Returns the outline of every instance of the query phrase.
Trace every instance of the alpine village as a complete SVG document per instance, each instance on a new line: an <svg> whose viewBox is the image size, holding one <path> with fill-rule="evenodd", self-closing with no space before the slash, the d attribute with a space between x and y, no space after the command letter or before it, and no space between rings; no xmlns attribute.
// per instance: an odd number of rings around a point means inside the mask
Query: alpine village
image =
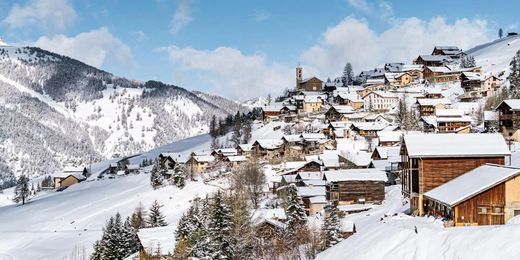
<svg viewBox="0 0 520 260"><path fill-rule="evenodd" d="M260 97L254 105L225 116L211 115L209 122L209 133L179 141L144 152L99 161L89 160L71 162L60 170L44 173L37 177L21 175L11 187L5 187L0 198L0 216L4 206L35 217L42 212L56 212L47 219L50 224L29 243L14 242L26 235L15 236L0 229L12 242L0 242L0 259L337 259L519 259L520 248L507 245L512 240L518 240L520 233L514 226L520 222L520 49L507 59L506 70L497 70L479 55L479 49L467 51L455 46L431 46L431 52L417 53L415 58L404 63L389 61L380 67L358 72L347 60L342 74L318 79L299 65L295 67L293 85L279 85L281 95ZM520 39L514 31L495 40L492 44L507 44ZM21 258L2 258L4 252L31 251ZM492 257L499 251L512 258ZM64 201L75 204L72 208L64 207ZM42 252L53 252L51 256L40 257ZM488 243L482 249L478 243ZM9 215L13 222L17 216Z"/></svg>

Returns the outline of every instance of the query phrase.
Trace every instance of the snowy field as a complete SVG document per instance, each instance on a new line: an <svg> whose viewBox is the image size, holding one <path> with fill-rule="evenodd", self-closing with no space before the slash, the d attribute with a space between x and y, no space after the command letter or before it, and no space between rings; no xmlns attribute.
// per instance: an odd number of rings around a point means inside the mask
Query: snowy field
<svg viewBox="0 0 520 260"><path fill-rule="evenodd" d="M465 227L458 227L444 228L442 222L433 218L421 217L412 217L402 213L408 208L408 204L403 204L399 186L386 187L386 199L382 205L367 211L346 216L346 220L352 221L356 224L357 233L347 239L319 254L317 259L321 260L336 259L376 259L395 260L412 259L416 260L467 259L520 259L520 225Z"/></svg>
<svg viewBox="0 0 520 260"><path fill-rule="evenodd" d="M202 181L194 182L188 182L185 188L180 190L171 185L154 191L150 185L148 173L114 179L110 179L81 183L70 187L62 192L51 192L37 196L25 205L8 205L0 208L0 255L4 254L16 257L18 259L62 259L70 254L75 246L82 247L91 253L93 243L101 237L104 224L109 217L119 211L125 217L130 215L140 201L147 209L156 198L164 206L162 209L168 223L176 223L189 205L189 201L198 196L205 196L205 194L217 190L214 186L205 185ZM12 188L8 192L12 193Z"/></svg>

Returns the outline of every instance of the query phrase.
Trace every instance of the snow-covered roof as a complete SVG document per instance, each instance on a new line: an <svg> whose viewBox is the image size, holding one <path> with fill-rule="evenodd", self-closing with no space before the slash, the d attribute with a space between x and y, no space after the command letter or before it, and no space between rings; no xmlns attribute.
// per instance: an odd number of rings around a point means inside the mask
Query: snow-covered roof
<svg viewBox="0 0 520 260"><path fill-rule="evenodd" d="M140 167L140 165L136 164L129 164L125 167L129 170L138 170Z"/></svg>
<svg viewBox="0 0 520 260"><path fill-rule="evenodd" d="M294 135L284 135L283 138L285 140L288 142L298 142L302 140L302 139L301 135L297 134L292 134Z"/></svg>
<svg viewBox="0 0 520 260"><path fill-rule="evenodd" d="M298 193L299 196L304 197L324 196L326 195L326 188L323 186L316 186L318 187L312 186L309 186L305 187L297 187Z"/></svg>
<svg viewBox="0 0 520 260"><path fill-rule="evenodd" d="M503 101L503 103L504 103L511 108L511 110L515 111L520 110L520 99L508 99ZM499 107L501 105L500 103Z"/></svg>
<svg viewBox="0 0 520 260"><path fill-rule="evenodd" d="M447 105L451 104L451 101L448 99L444 98L434 99L423 98L419 98L418 97L417 102L420 106L435 106L441 104Z"/></svg>
<svg viewBox="0 0 520 260"><path fill-rule="evenodd" d="M202 155L198 156L194 156L194 159L198 162L212 162L216 159L212 156L210 155Z"/></svg>
<svg viewBox="0 0 520 260"><path fill-rule="evenodd" d="M325 204L327 203L326 196L320 195L322 196L317 196L311 197L309 198L309 202L312 204Z"/></svg>
<svg viewBox="0 0 520 260"><path fill-rule="evenodd" d="M384 129L384 128L388 126L386 123L380 122L355 122L351 125L355 128L360 129L358 130L373 131L380 131Z"/></svg>
<svg viewBox="0 0 520 260"><path fill-rule="evenodd" d="M308 141L312 141L319 140L327 139L327 137L322 133L305 133L301 134L301 136L304 140Z"/></svg>
<svg viewBox="0 0 520 260"><path fill-rule="evenodd" d="M326 182L323 180L311 179L313 180L305 180L301 181L303 182L305 186L326 186Z"/></svg>
<svg viewBox="0 0 520 260"><path fill-rule="evenodd" d="M283 143L284 142L280 139L259 139L255 141L261 146L259 147L261 147L265 149L276 149L280 147Z"/></svg>
<svg viewBox="0 0 520 260"><path fill-rule="evenodd" d="M427 69L433 72L444 73L449 73L453 71L449 68L450 67L445 66L428 66Z"/></svg>
<svg viewBox="0 0 520 260"><path fill-rule="evenodd" d="M375 151L377 151L381 158L382 159L386 159L390 156L399 156L400 152L400 146L379 146L375 148Z"/></svg>
<svg viewBox="0 0 520 260"><path fill-rule="evenodd" d="M176 226L163 226L165 227L145 228L140 229L137 233L139 240L141 244L144 248L146 252L150 254L153 253L160 247L162 253L166 254L173 253L175 245L175 234Z"/></svg>
<svg viewBox="0 0 520 260"><path fill-rule="evenodd" d="M334 105L330 108L332 108L338 112L338 113L343 114L348 114L353 113L355 112L353 108L353 107L345 105Z"/></svg>
<svg viewBox="0 0 520 260"><path fill-rule="evenodd" d="M321 180L323 178L323 174L320 172L299 172L296 176L303 180L309 180L316 179Z"/></svg>
<svg viewBox="0 0 520 260"><path fill-rule="evenodd" d="M404 138L409 158L426 157L453 157L476 156L503 156L510 155L510 152L503 136L497 133L489 134L453 134L408 134Z"/></svg>
<svg viewBox="0 0 520 260"><path fill-rule="evenodd" d="M240 162L247 161L247 160L246 156L240 156L236 155L234 156L227 156L227 159L231 162Z"/></svg>
<svg viewBox="0 0 520 260"><path fill-rule="evenodd" d="M65 166L62 171L66 173L72 173L76 172L81 173L85 170L85 167L81 166Z"/></svg>
<svg viewBox="0 0 520 260"><path fill-rule="evenodd" d="M261 222L262 220L267 219L282 220L286 220L287 218L285 211L283 208L273 208L275 209L259 208L261 209L256 209L252 214L252 215L251 219L254 225L255 225Z"/></svg>
<svg viewBox="0 0 520 260"><path fill-rule="evenodd" d="M377 90L378 91L371 91L361 98L364 99L368 96L372 94L374 94L380 96L384 98L389 98L398 99L398 97L396 93L389 92L385 91L381 91Z"/></svg>
<svg viewBox="0 0 520 260"><path fill-rule="evenodd" d="M447 56L443 55L420 55L419 57L425 61L447 61L451 60L451 58Z"/></svg>
<svg viewBox="0 0 520 260"><path fill-rule="evenodd" d="M425 196L449 206L454 206L480 193L520 174L520 168L516 168L490 164L486 164L472 170L440 186L425 193Z"/></svg>
<svg viewBox="0 0 520 260"><path fill-rule="evenodd" d="M469 116L463 116L459 117L436 117L436 122L465 122L470 123L472 120L473 119Z"/></svg>
<svg viewBox="0 0 520 260"><path fill-rule="evenodd" d="M464 111L460 109L436 109L435 111L435 115L438 117L461 117L464 115Z"/></svg>
<svg viewBox="0 0 520 260"><path fill-rule="evenodd" d="M319 96L314 95L312 96L305 96L304 101L306 103L321 103L321 99L320 101Z"/></svg>
<svg viewBox="0 0 520 260"><path fill-rule="evenodd" d="M403 132L399 131L378 131L377 134L379 141L380 142L398 142L400 141L403 134Z"/></svg>
<svg viewBox="0 0 520 260"><path fill-rule="evenodd" d="M467 80L474 81L482 81L484 80L484 76L482 74L475 72L462 72L462 74Z"/></svg>
<svg viewBox="0 0 520 260"><path fill-rule="evenodd" d="M484 121L494 121L498 120L499 116L498 118L498 112L494 111L484 111Z"/></svg>
<svg viewBox="0 0 520 260"><path fill-rule="evenodd" d="M350 169L330 171L324 171L324 178L329 182L355 181L380 181L385 182L388 180L385 172L381 170L371 168L373 169Z"/></svg>
<svg viewBox="0 0 520 260"><path fill-rule="evenodd" d="M240 147L238 148L242 149L242 151L248 152L252 150L252 144L240 144L242 145L238 145L237 148Z"/></svg>

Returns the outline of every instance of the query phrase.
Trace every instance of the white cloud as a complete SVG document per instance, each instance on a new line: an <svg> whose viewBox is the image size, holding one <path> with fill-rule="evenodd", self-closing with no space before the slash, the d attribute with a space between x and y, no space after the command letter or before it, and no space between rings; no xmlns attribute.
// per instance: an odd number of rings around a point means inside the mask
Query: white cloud
<svg viewBox="0 0 520 260"><path fill-rule="evenodd" d="M294 84L292 79L294 72L289 68L277 63L268 63L265 57L261 55L246 55L236 49L228 47L219 47L213 50L198 50L190 47L184 48L172 45L158 49L160 51L166 51L176 70L174 73L178 73L180 69L184 73L191 72L199 76L198 80L204 84L208 84L210 92L238 99L243 99L255 97L269 93L278 94L282 92L284 88L290 87ZM188 87L196 87L188 83L183 82Z"/></svg>
<svg viewBox="0 0 520 260"><path fill-rule="evenodd" d="M384 19L392 18L394 15L393 7L388 3L383 1L379 3L379 10L380 16L383 20Z"/></svg>
<svg viewBox="0 0 520 260"><path fill-rule="evenodd" d="M260 22L264 21L270 18L271 17L271 13L265 10L257 10L255 13L255 21Z"/></svg>
<svg viewBox="0 0 520 260"><path fill-rule="evenodd" d="M173 33L177 33L184 27L190 23L193 19L191 15L190 0L177 0L177 4L176 9L170 24L170 31Z"/></svg>
<svg viewBox="0 0 520 260"><path fill-rule="evenodd" d="M460 19L450 24L443 17L435 17L428 21L422 20L418 18L394 19L390 22L390 27L385 31L378 33L371 29L367 21L351 17L347 17L338 24L327 29L323 34L319 43L304 51L300 57L305 66L311 67L318 71L320 76L328 76L337 75L348 60L357 72L394 61L409 62L419 54L429 53L435 45L456 45L463 49L469 48L490 40L490 30L486 21L479 19Z"/></svg>
<svg viewBox="0 0 520 260"><path fill-rule="evenodd" d="M24 6L17 4L13 6L8 15L2 22L10 28L13 29L22 28L30 26L35 26L48 31L62 31L69 27L74 21L77 15L70 3L66 0L31 0Z"/></svg>
<svg viewBox="0 0 520 260"><path fill-rule="evenodd" d="M68 37L64 35L56 35L51 37L43 36L38 39L34 44L35 46L80 60L85 63L98 68L107 63L113 64L117 66L119 65L126 68L136 66L129 47L116 37L106 28L103 27L96 30L82 33L72 37Z"/></svg>
<svg viewBox="0 0 520 260"><path fill-rule="evenodd" d="M347 3L354 8L359 10L365 13L369 13L371 12L371 8L367 1L365 0L347 0Z"/></svg>

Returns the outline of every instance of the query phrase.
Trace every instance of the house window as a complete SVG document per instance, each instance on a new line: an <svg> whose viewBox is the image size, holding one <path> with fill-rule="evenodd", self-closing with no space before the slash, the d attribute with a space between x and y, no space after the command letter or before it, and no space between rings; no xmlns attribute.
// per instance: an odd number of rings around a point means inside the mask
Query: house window
<svg viewBox="0 0 520 260"><path fill-rule="evenodd" d="M513 212L515 217L516 216L520 215L520 210L514 210Z"/></svg>
<svg viewBox="0 0 520 260"><path fill-rule="evenodd" d="M503 214L504 212L503 207L493 207L493 214Z"/></svg>
<svg viewBox="0 0 520 260"><path fill-rule="evenodd" d="M488 214L488 207L477 207L477 214Z"/></svg>

